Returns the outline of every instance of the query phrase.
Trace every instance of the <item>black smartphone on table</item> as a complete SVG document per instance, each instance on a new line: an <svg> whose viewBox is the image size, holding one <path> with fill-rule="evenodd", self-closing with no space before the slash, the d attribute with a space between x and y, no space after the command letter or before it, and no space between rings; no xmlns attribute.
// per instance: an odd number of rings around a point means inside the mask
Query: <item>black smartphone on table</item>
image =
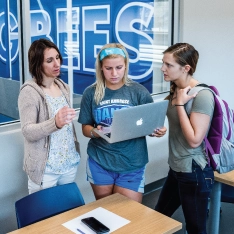
<svg viewBox="0 0 234 234"><path fill-rule="evenodd" d="M109 228L105 226L105 225L95 218L93 217L86 217L88 218L84 218L80 220L96 233L99 234L107 233L111 230Z"/></svg>

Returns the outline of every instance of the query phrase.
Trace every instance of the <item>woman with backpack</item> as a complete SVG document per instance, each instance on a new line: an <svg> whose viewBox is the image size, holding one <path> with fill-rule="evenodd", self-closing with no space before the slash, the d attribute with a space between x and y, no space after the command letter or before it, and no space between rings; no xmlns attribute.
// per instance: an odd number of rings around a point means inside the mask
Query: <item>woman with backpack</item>
<svg viewBox="0 0 234 234"><path fill-rule="evenodd" d="M208 200L214 181L214 177L213 170L209 164L204 148L203 140L207 133L212 119L214 107L214 98L212 93L208 90L203 90L190 96L188 95L188 91L199 83L193 76L194 71L195 72L199 54L195 48L191 45L186 43L178 43L171 46L163 52L163 63L161 69L163 73L165 81L171 82L171 87L170 94L167 98L169 102L167 113L169 124L169 157L168 161L170 168L169 172L155 208L155 210L170 217L181 205L185 219L187 234L206 234L206 224ZM188 115L185 109L186 102L194 98L190 115Z"/></svg>

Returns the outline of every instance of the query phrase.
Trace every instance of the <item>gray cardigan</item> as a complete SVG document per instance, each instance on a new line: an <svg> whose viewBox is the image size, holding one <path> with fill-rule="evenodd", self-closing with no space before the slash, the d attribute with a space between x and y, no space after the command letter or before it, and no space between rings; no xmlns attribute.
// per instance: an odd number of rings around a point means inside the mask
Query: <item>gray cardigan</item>
<svg viewBox="0 0 234 234"><path fill-rule="evenodd" d="M27 81L22 85L19 96L18 100L18 104L22 131L24 138L24 164L23 168L31 180L36 184L41 185L43 176L45 170L46 164L48 157L50 141L50 134L58 130L55 123L55 118L49 118L50 115L48 106L46 101L45 96L40 86L36 85L35 78ZM55 79L55 82L59 87L66 99L70 106L70 102L69 93L70 93L69 86L60 79ZM74 139L76 142L76 135L74 130Z"/></svg>

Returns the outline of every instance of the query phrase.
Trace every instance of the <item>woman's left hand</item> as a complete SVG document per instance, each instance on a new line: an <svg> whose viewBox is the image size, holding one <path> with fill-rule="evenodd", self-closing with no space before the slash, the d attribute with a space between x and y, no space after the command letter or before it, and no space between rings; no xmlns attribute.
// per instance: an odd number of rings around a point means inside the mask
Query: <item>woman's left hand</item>
<svg viewBox="0 0 234 234"><path fill-rule="evenodd" d="M55 123L56 125L59 129L63 127L63 126L72 122L76 115L76 113L74 109L72 108L67 107L69 106L64 106L63 108L59 109L56 115L55 116Z"/></svg>
<svg viewBox="0 0 234 234"><path fill-rule="evenodd" d="M153 133L148 136L155 137L161 137L165 135L167 130L167 129L165 126L159 129L155 129Z"/></svg>

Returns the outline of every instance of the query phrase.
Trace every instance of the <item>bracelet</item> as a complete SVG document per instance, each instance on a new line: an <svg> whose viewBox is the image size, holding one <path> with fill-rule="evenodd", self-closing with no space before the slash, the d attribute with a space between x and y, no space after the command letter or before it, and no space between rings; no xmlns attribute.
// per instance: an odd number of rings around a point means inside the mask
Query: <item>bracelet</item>
<svg viewBox="0 0 234 234"><path fill-rule="evenodd" d="M91 138L98 138L92 133L94 132L92 132L95 127L93 127L90 132Z"/></svg>
<svg viewBox="0 0 234 234"><path fill-rule="evenodd" d="M184 103L183 105L181 104L176 104L173 106L184 106Z"/></svg>

